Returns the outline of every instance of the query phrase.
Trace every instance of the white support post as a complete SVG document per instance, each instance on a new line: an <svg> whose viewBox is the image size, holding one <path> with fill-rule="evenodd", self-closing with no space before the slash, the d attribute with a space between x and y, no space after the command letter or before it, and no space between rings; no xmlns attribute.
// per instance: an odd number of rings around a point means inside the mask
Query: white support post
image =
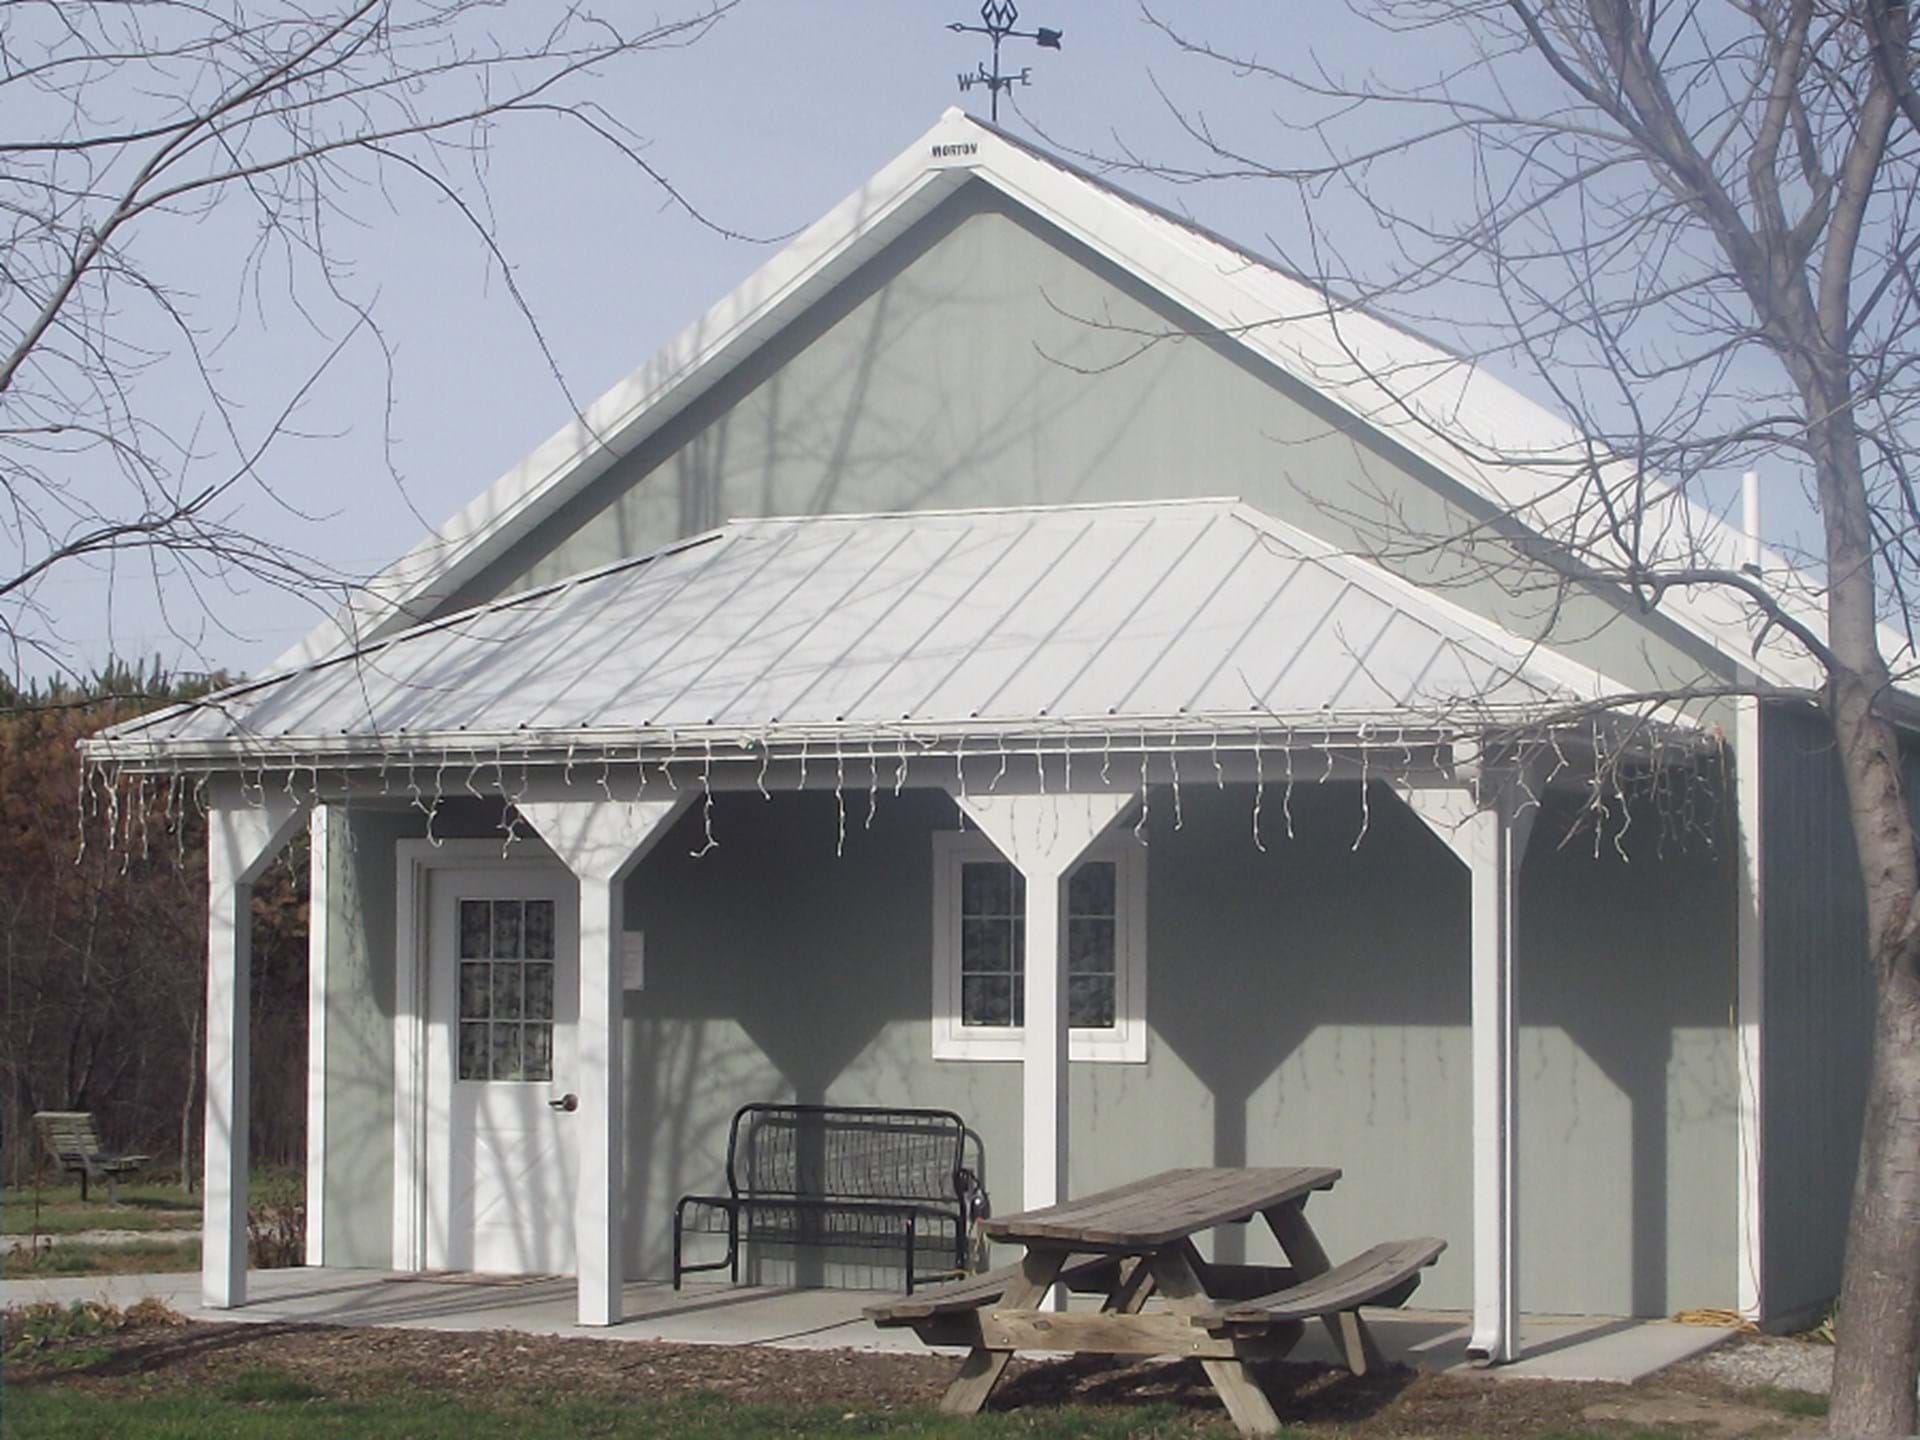
<svg viewBox="0 0 1920 1440"><path fill-rule="evenodd" d="M1738 1105L1737 1250L1736 1302L1743 1317L1757 1323L1767 1318L1764 1255L1764 988L1765 984L1762 705L1756 696L1737 699L1733 747L1737 821L1736 1012ZM1764 576L1761 486L1757 470L1743 475L1743 528L1745 532L1745 570L1756 579ZM1757 686L1760 676L1750 671L1744 677Z"/></svg>
<svg viewBox="0 0 1920 1440"><path fill-rule="evenodd" d="M221 788L208 812L209 913L204 1141L202 1302L207 1309L229 1309L246 1303L249 1131L250 928L252 884L289 837L300 814L297 802L282 792L261 793L256 804L242 787Z"/></svg>
<svg viewBox="0 0 1920 1440"><path fill-rule="evenodd" d="M1514 787L1507 784L1478 802L1466 790L1401 789L1403 799L1470 870L1474 1265L1473 1326L1468 1353L1490 1364L1519 1358L1517 1077L1518 1015L1517 901L1519 872L1536 807L1519 801Z"/></svg>
<svg viewBox="0 0 1920 1440"><path fill-rule="evenodd" d="M577 1270L577 1324L608 1327L622 1320L625 1153L622 950L625 878L692 801L691 790L669 799L522 802L517 811L575 876L579 889L579 1010L574 1091L578 1098L578 1183L573 1216Z"/></svg>
<svg viewBox="0 0 1920 1440"><path fill-rule="evenodd" d="M1069 1015L1066 1001L1068 957L1062 918L1061 886L1072 867L1133 801L1132 794L955 795L958 805L1023 876L1026 892L1022 1171L1024 1209L1050 1207L1067 1197Z"/></svg>
<svg viewBox="0 0 1920 1440"><path fill-rule="evenodd" d="M316 1267L324 1264L325 1209L328 970L331 925L330 892L332 860L330 849L330 809L324 805L314 805L309 822L310 849L307 1071L307 1158L306 1177L305 1264Z"/></svg>
<svg viewBox="0 0 1920 1440"><path fill-rule="evenodd" d="M1738 834L1737 967L1736 990L1738 1116L1737 1305L1744 1318L1758 1323L1765 1318L1764 1225L1764 986L1765 982L1761 706L1759 700L1746 696L1737 701L1734 750Z"/></svg>

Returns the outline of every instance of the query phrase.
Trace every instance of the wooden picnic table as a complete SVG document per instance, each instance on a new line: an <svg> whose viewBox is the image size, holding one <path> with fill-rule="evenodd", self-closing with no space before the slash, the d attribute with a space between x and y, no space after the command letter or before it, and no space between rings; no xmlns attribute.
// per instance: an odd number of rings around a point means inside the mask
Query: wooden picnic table
<svg viewBox="0 0 1920 1440"><path fill-rule="evenodd" d="M1241 1433L1260 1436L1278 1431L1278 1416L1245 1367L1248 1360L1283 1357L1298 1341L1309 1317L1325 1322L1350 1369L1361 1375L1382 1363L1357 1306L1402 1303L1445 1244L1437 1240L1404 1241L1376 1247L1335 1270L1303 1212L1308 1198L1338 1182L1340 1170L1322 1167L1177 1169L1044 1209L988 1220L984 1228L991 1239L1026 1246L1019 1264L875 1306L865 1312L881 1326L911 1326L928 1345L966 1345L970 1351L940 1405L949 1414L974 1414L984 1405L1016 1350L1125 1355L1183 1355L1198 1358ZM1192 1243L1197 1233L1257 1216L1265 1218L1290 1263L1283 1267L1207 1263ZM1104 1297L1099 1312L1047 1309L1055 1285ZM1156 1295L1163 1309L1157 1314L1142 1309Z"/></svg>

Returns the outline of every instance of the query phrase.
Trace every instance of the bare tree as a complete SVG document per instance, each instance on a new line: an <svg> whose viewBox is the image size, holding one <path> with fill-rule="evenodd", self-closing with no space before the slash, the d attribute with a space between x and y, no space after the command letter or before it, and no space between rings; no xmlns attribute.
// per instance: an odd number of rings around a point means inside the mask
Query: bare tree
<svg viewBox="0 0 1920 1440"><path fill-rule="evenodd" d="M1353 336L1364 308L1445 331L1457 360L1399 370L1357 340L1346 355L1396 423L1443 439L1471 463L1525 477L1534 488L1501 518L1548 530L1558 574L1625 586L1651 609L1680 591L1737 605L1757 643L1797 647L1832 728L1864 884L1875 1006L1869 1092L1842 1285L1832 1427L1838 1435L1907 1436L1916 1430L1915 1377L1920 1358L1920 857L1902 778L1897 686L1913 676L1920 508L1909 467L1920 382L1915 254L1920 248L1920 118L1910 8L1894 0L1724 0L1684 6L1626 0L1352 0L1349 9L1377 33L1362 55L1317 55L1296 45L1278 62L1213 46L1149 10L1145 17L1186 53L1258 85L1282 128L1242 140L1175 95L1167 97L1200 157L1182 165L1129 153L1103 159L1183 182L1280 182L1299 206L1279 230L1303 240L1276 248L1333 300L1313 318ZM1773 475L1798 474L1817 513L1819 540L1794 575L1753 572L1700 534L1682 497L1714 502L1713 479L1763 458ZM1481 366L1521 372L1574 422L1564 434L1503 435L1458 404ZM1372 515L1375 530L1403 562L1422 550L1477 551L1478 570L1524 586L1537 571L1513 558L1514 523L1449 535L1391 534L1391 516ZM1371 261L1341 242L1359 231L1386 237ZM1683 705L1699 694L1647 697Z"/></svg>
<svg viewBox="0 0 1920 1440"><path fill-rule="evenodd" d="M343 239L373 205L440 204L464 219L546 351L498 243L487 173L489 143L502 124L552 124L552 142L605 148L690 212L606 97L624 61L698 41L736 0L689 0L680 18L603 16L579 4L488 0L162 0L69 4L0 0L0 364L0 633L11 667L73 673L51 583L80 568L120 606L158 615L182 637L220 620L201 592L256 584L286 588L330 607L355 577L269 538L259 520L275 507L300 518L324 503L275 483L275 448L314 432L314 390L350 346L375 347L392 364L379 328L379 273L357 268ZM190 288L180 263L218 224L251 226L239 269L216 295ZM306 324L306 360L266 316ZM291 370L275 398L262 405L259 378Z"/></svg>

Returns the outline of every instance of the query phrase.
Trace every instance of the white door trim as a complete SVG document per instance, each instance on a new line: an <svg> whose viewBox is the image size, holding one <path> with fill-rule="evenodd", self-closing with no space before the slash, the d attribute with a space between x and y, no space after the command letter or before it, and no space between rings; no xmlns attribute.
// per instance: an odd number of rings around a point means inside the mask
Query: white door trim
<svg viewBox="0 0 1920 1440"><path fill-rule="evenodd" d="M492 839L400 840L396 846L396 941L395 945L393 1189L392 1266L396 1271L419 1272L426 1269L428 1120L425 1077L427 968L430 935L427 912L430 872L441 869L563 869L550 850L536 838L525 834L514 842L512 854L503 854L502 843Z"/></svg>

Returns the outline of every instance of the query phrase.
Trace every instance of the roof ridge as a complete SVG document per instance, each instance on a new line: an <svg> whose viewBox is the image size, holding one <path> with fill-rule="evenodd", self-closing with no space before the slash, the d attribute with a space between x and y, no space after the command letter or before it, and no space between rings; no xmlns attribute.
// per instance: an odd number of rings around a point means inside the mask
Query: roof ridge
<svg viewBox="0 0 1920 1440"><path fill-rule="evenodd" d="M987 515L1023 515L1118 510L1135 510L1181 508L1223 508L1243 504L1242 496L1218 495L1117 500L902 509L864 512L838 512L732 517L723 522L726 528L749 528L761 526L965 517L969 518Z"/></svg>

